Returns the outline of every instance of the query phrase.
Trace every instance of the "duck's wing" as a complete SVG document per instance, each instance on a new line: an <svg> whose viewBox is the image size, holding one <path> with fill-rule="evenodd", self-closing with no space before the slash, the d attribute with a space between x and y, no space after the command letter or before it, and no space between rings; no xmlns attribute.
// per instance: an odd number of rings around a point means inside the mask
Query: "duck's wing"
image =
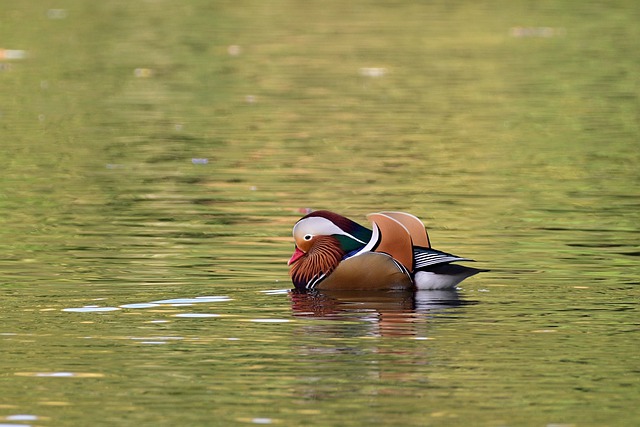
<svg viewBox="0 0 640 427"><path fill-rule="evenodd" d="M381 213L398 221L407 229L410 234L413 244L413 245L428 248L432 247L431 246L427 231L424 225L420 219L413 215L405 212L387 211Z"/></svg>
<svg viewBox="0 0 640 427"><path fill-rule="evenodd" d="M402 223L390 216L383 213L374 213L366 216L373 224L374 230L372 240L366 247L370 251L380 252L388 254L401 264L411 273L414 269L414 263L413 244L410 232Z"/></svg>

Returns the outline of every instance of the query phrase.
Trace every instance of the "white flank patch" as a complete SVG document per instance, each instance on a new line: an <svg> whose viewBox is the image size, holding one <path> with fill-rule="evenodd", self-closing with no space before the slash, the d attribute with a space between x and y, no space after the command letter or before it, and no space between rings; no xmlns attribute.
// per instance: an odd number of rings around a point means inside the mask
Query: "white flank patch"
<svg viewBox="0 0 640 427"><path fill-rule="evenodd" d="M423 271L419 271L415 273L414 279L416 286L419 290L435 290L454 289L456 285L466 278L467 276L463 274L457 275L436 274L431 272Z"/></svg>

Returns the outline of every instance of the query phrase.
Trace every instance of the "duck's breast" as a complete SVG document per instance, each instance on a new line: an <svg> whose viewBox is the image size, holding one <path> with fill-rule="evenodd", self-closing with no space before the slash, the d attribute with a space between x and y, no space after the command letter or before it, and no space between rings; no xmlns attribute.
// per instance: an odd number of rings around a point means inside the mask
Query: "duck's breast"
<svg viewBox="0 0 640 427"><path fill-rule="evenodd" d="M383 253L371 252L360 255L354 256L343 261L339 265L331 274L317 285L314 289L341 290L357 290L410 289L414 286L411 277L394 261L392 257Z"/></svg>

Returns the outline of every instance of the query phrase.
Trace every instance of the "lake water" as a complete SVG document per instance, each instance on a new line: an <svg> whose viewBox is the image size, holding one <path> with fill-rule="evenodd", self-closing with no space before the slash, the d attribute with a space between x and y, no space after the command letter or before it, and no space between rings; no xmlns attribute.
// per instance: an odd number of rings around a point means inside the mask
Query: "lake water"
<svg viewBox="0 0 640 427"><path fill-rule="evenodd" d="M640 425L640 307L640 120L638 47L640 10L634 1L589 2L473 1L440 2L376 1L216 1L121 0L103 1L0 2L0 377L0 426L176 425L443 426L629 426ZM291 227L307 209L333 210L366 224L365 214L382 210L406 210L424 219L436 248L478 260L476 266L492 270L463 282L456 292L303 295L292 293L286 262L293 249Z"/></svg>

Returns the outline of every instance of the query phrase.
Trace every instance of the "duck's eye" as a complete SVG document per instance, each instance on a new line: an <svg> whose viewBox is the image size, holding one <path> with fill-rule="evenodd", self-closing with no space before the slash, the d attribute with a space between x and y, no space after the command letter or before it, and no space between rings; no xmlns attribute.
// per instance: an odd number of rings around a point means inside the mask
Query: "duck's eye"
<svg viewBox="0 0 640 427"><path fill-rule="evenodd" d="M311 240L313 236L309 234L306 235L302 238L306 241L307 241Z"/></svg>

